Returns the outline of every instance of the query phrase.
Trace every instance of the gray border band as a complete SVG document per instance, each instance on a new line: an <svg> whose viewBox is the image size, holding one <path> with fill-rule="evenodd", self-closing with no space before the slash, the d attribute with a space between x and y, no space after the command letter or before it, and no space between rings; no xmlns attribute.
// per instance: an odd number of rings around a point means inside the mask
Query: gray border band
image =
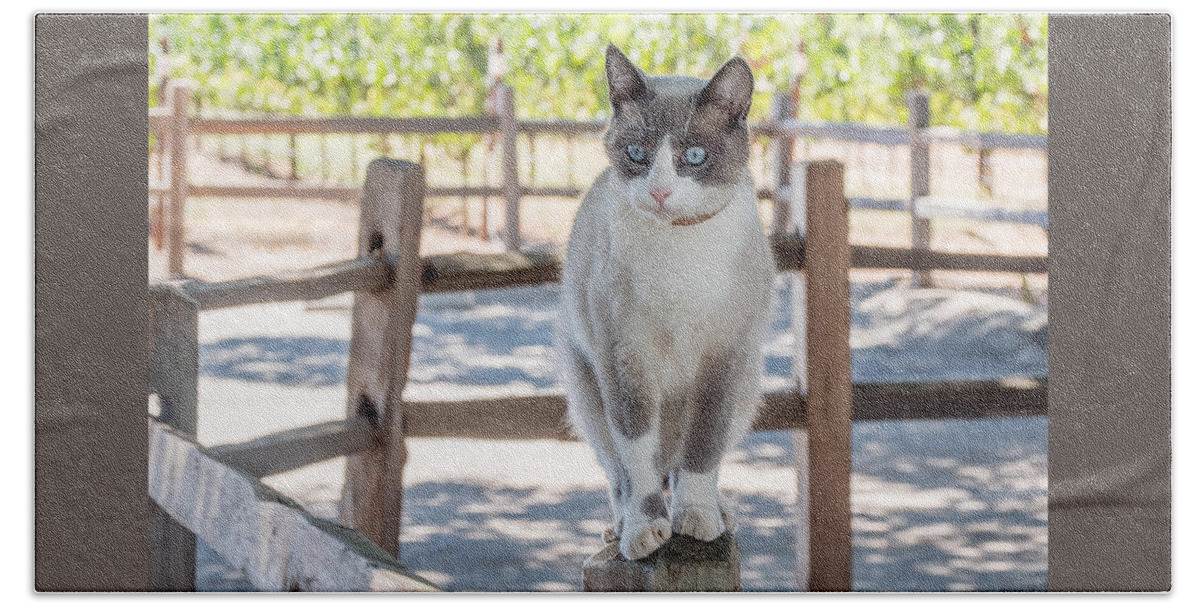
<svg viewBox="0 0 1200 608"><path fill-rule="evenodd" d="M1169 16L1050 16L1050 212L1051 216L1050 467L1050 590L1164 590L1170 587L1170 24ZM146 337L146 20L145 16L51 15L36 18L35 157L35 587L40 590L138 590L146 588Z"/></svg>
<svg viewBox="0 0 1200 608"><path fill-rule="evenodd" d="M1170 385L1171 20L1169 15L1050 15L1049 97L1050 331L1048 402L1049 414L1049 589L1059 591L1158 591L1170 589L1171 446Z"/></svg>
<svg viewBox="0 0 1200 608"><path fill-rule="evenodd" d="M40 591L143 590L147 587L146 524L147 510L146 355L147 291L147 18L133 15L39 15L35 20L35 444L35 588Z"/></svg>

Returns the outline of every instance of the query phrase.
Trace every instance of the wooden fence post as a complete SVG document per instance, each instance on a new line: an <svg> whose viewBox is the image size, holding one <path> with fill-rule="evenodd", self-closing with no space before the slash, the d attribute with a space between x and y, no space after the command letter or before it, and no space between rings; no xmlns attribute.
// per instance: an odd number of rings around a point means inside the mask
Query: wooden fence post
<svg viewBox="0 0 1200 608"><path fill-rule="evenodd" d="M911 192L908 209L910 213L912 225L912 248L918 251L927 251L930 246L930 220L918 216L916 199L930 195L930 146L926 131L930 125L929 92L921 90L912 90L907 93L908 119L910 146L910 176ZM913 287L932 287L931 273L926 270L913 271Z"/></svg>
<svg viewBox="0 0 1200 608"><path fill-rule="evenodd" d="M422 269L419 251L425 183L423 167L414 163L382 158L370 162L361 196L359 256L381 256L393 265L393 279L388 289L355 292L352 316L352 333L347 378L348 417L364 416L379 432L372 448L348 457L340 515L341 523L358 530L390 554L398 557L403 487L402 475L407 455L403 430L402 392L406 384Z"/></svg>
<svg viewBox="0 0 1200 608"><path fill-rule="evenodd" d="M160 403L159 420L194 441L197 431L198 317L199 307L196 301L188 296L178 284L160 284L149 287L150 350L149 391L158 395ZM148 535L151 591L195 591L196 536L151 500L149 506Z"/></svg>
<svg viewBox="0 0 1200 608"><path fill-rule="evenodd" d="M582 574L584 590L591 592L702 592L741 591L740 568L737 542L734 536L728 532L710 542L703 542L684 535L673 535L662 547L643 559L632 561L626 559L620 554L618 541L608 543L602 550L585 561Z"/></svg>
<svg viewBox="0 0 1200 608"><path fill-rule="evenodd" d="M977 158L978 184L981 196L988 198L993 197L994 178L993 149L985 148L981 146L978 151Z"/></svg>
<svg viewBox="0 0 1200 608"><path fill-rule="evenodd" d="M519 251L521 242L520 229L520 189L517 156L517 146L518 126L516 120L513 88L507 85L501 85L498 89L498 109L502 147L502 175L505 204L505 224L502 236L507 251Z"/></svg>
<svg viewBox="0 0 1200 608"><path fill-rule="evenodd" d="M795 544L796 569L795 574L797 590L808 590L810 565L809 554L809 519L810 515L809 492L809 450L808 431L805 427L792 431L793 465L795 469L797 484L797 498L794 507L797 520ZM809 358L807 334L808 286L805 270L788 272L785 279L790 282L792 331L793 339L793 367L792 374L797 395L806 395L808 390L808 376L807 367ZM807 238L807 185L808 163L796 163L789 172L791 202L789 210L793 224L786 229L795 232L803 238Z"/></svg>
<svg viewBox="0 0 1200 608"><path fill-rule="evenodd" d="M298 163L297 134L291 132L288 136L288 161L289 165L288 170L288 179L295 182L298 178Z"/></svg>
<svg viewBox="0 0 1200 608"><path fill-rule="evenodd" d="M773 218L771 234L782 234L791 228L791 200L792 195L791 178L792 152L795 139L789 135L776 134L773 138L775 153L775 184L773 202ZM776 95L773 101L773 119L777 124L795 117L796 109L789 93L781 93Z"/></svg>
<svg viewBox="0 0 1200 608"><path fill-rule="evenodd" d="M188 151L188 108L191 97L191 90L187 83L174 82L172 94L172 112L170 146L170 182L168 223L168 272L171 276L178 277L184 274L185 241L186 237L185 215L188 186L187 181Z"/></svg>
<svg viewBox="0 0 1200 608"><path fill-rule="evenodd" d="M849 271L851 259L848 237L848 202L844 195L844 174L842 165L834 160L810 163L805 178L808 235L805 248L808 301L807 310L808 378L807 419L809 458L810 528L810 562L809 589L816 591L850 591L852 578L850 495L851 451L851 360L849 340L850 319Z"/></svg>

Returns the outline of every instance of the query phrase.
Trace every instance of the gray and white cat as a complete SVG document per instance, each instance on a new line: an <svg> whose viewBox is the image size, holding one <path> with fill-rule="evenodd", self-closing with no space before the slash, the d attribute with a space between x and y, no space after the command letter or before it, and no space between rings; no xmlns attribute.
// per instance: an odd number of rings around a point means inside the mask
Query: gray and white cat
<svg viewBox="0 0 1200 608"><path fill-rule="evenodd" d="M610 480L614 520L608 539L619 537L621 554L630 559L645 558L676 532L709 542L722 534L730 522L718 492L718 471L723 455L746 434L760 402L761 341L767 324L775 269L756 206L755 189L747 167L749 148L746 122L754 80L747 62L735 56L709 80L678 76L646 76L611 44L607 50L606 69L613 114L604 142L610 164L586 193L574 222L563 267L561 317L557 346L561 357L571 420L594 449ZM664 486L670 489L671 511L664 500Z"/></svg>

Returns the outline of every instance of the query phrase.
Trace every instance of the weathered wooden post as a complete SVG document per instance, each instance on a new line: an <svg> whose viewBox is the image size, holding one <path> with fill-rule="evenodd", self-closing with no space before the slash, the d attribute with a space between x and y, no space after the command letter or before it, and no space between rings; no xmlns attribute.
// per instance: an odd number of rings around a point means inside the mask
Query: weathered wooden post
<svg viewBox="0 0 1200 608"><path fill-rule="evenodd" d="M791 228L791 199L792 195L791 182L792 154L795 138L788 134L776 132L773 138L775 163L772 234L782 234ZM796 115L796 107L789 93L781 93L776 95L773 101L773 121L777 126Z"/></svg>
<svg viewBox="0 0 1200 608"><path fill-rule="evenodd" d="M704 542L682 535L675 534L659 549L641 560L631 561L621 556L617 541L608 543L601 551L586 560L583 569L584 591L633 592L741 591L740 570L737 542L733 535L727 532L711 542Z"/></svg>
<svg viewBox="0 0 1200 608"><path fill-rule="evenodd" d="M372 448L348 457L345 483L339 516L342 523L357 530L392 555L398 557L403 487L402 475L407 455L403 430L403 390L406 384L422 269L419 251L425 183L423 166L393 159L377 159L368 166L360 203L359 256L379 256L391 262L393 279L387 289L355 293L347 383L348 417L365 417L378 432Z"/></svg>
<svg viewBox="0 0 1200 608"><path fill-rule="evenodd" d="M358 183L360 171L361 169L359 165L359 153L356 134L350 133L348 135L351 151L351 177L352 183Z"/></svg>
<svg viewBox="0 0 1200 608"><path fill-rule="evenodd" d="M918 216L917 199L930 195L930 145L927 133L930 123L929 92L921 90L915 90L907 92L908 119L910 146L910 175L911 193L908 207L912 224L912 248L917 251L927 251L930 246L930 219ZM921 270L913 273L913 287L932 287L931 271Z"/></svg>
<svg viewBox="0 0 1200 608"><path fill-rule="evenodd" d="M502 147L502 175L505 204L505 224L502 235L507 251L519 251L521 242L520 229L520 190L517 154L517 145L518 127L516 119L513 89L507 85L501 85L498 89L498 109Z"/></svg>
<svg viewBox="0 0 1200 608"><path fill-rule="evenodd" d="M186 82L174 81L172 93L172 115L169 144L170 156L170 179L168 225L168 272L171 276L178 277L184 275L184 261L186 242L186 204L188 188L187 180L188 152L188 107L191 97L191 88Z"/></svg>
<svg viewBox="0 0 1200 608"><path fill-rule="evenodd" d="M327 134L323 133L319 135L319 162L321 170L321 177L322 183L327 183L330 179L328 163L327 148Z"/></svg>
<svg viewBox="0 0 1200 608"><path fill-rule="evenodd" d="M988 198L993 197L994 181L993 149L983 147L982 142L977 152L977 162L978 184L981 196Z"/></svg>
<svg viewBox="0 0 1200 608"><path fill-rule="evenodd" d="M198 303L184 292L179 284L170 283L150 286L150 348L149 391L158 395L160 404L158 419L194 442L197 433ZM196 536L151 500L149 506L148 535L151 591L195 591Z"/></svg>
<svg viewBox="0 0 1200 608"><path fill-rule="evenodd" d="M293 132L288 135L288 179L295 182L298 178L298 162L297 139L297 134Z"/></svg>
<svg viewBox="0 0 1200 608"><path fill-rule="evenodd" d="M850 496L851 453L851 381L849 273L851 258L848 236L848 203L844 195L844 169L837 161L821 161L808 164L805 179L807 234L804 265L807 282L807 367L808 385L806 419L809 465L809 589L815 591L850 591L852 574Z"/></svg>
<svg viewBox="0 0 1200 608"><path fill-rule="evenodd" d="M793 463L797 478L795 512L797 519L795 541L796 575L797 590L807 590L809 573L809 450L808 431L805 427L792 431ZM808 342L807 337L808 285L804 270L796 272L788 272L785 280L790 281L792 331L793 339L793 362L792 375L796 392L801 395L808 394ZM808 163L794 164L789 172L791 197L790 214L793 223L787 229L807 238L807 185ZM801 415L797 413L796 419L801 419Z"/></svg>
<svg viewBox="0 0 1200 608"><path fill-rule="evenodd" d="M484 105L485 114L500 117L501 89L504 88L503 80L507 73L507 64L504 48L503 38L493 38L489 43L487 66L485 81L486 94ZM496 133L485 133L486 151L484 163L484 184L490 188L494 182L494 167L491 161L497 140ZM482 201L479 237L485 241L490 241L492 232L489 223L490 196L485 192Z"/></svg>

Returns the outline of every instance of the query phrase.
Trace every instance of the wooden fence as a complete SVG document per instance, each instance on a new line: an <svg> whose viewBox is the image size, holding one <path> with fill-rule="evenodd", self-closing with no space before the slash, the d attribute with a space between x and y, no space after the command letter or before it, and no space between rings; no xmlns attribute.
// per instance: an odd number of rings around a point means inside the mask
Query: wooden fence
<svg viewBox="0 0 1200 608"><path fill-rule="evenodd" d="M452 133L488 134L499 138L501 159L500 186L472 185L427 187L426 197L495 197L504 201L505 214L501 236L508 252L521 250L521 200L527 197L580 197L584 190L573 185L539 186L521 184L518 168L518 135L576 136L603 133L605 121L517 121L512 88L502 85L498 89L497 115L454 118L197 118L189 116L191 90L185 82L171 82L170 105L150 111L149 128L170 163L163 179L152 180L150 194L159 200L151 231L166 242L169 274L183 276L186 232L184 210L189 197L224 197L356 200L360 192L357 186L301 185L296 179L296 136L302 134L370 134L382 137L390 134L429 135ZM851 124L810 124L795 120L795 109L786 95L778 97L770 121L751 125L751 135L771 139L774 171L769 185L758 189L758 198L773 201L772 234L780 234L794 223L790 216L791 182L794 142L803 138L910 147L910 197L905 199L849 198L851 208L907 211L912 217L912 249L928 252L931 218L958 217L1032 224L1047 228L1046 211L1012 211L993 207L990 202L966 198L950 199L930 197L930 144L958 144L978 151L979 176L986 186L990 179L992 151L999 149L1048 149L1045 136L964 132L930 127L929 93L915 90L908 95L909 128L882 128ZM188 184L189 137L205 135L288 135L291 140L289 179L282 186L225 186ZM928 270L909 266L921 284L928 285Z"/></svg>
<svg viewBox="0 0 1200 608"><path fill-rule="evenodd" d="M398 563L406 437L463 437L487 439L572 439L565 422L566 404L561 395L427 402L403 401L418 293L530 285L558 281L560 259L548 253L459 254L421 258L418 254L425 186L422 166L380 158L369 165L362 195L357 258L297 273L212 284L193 280L151 285L151 392L159 396L160 412L151 422L152 576L157 589L191 589L194 583L197 534L230 562L248 569L255 584L266 589L433 589L432 585L410 574ZM821 354L796 367L797 382L806 377L808 389L768 393L754 429L807 429L804 452L796 455L801 485L811 489L808 514L799 529L812 530L807 542L797 548L801 563L813 565L800 584L815 590L850 590L851 576L849 477L851 420L981 417L1046 414L1046 379L1013 379L997 381L850 385L848 270L860 267L1046 272L1046 258L949 254L909 249L852 247L847 243L848 209L840 163L827 161L804 165L799 183L804 193L807 236L791 233L772 236L771 245L779 271L805 271L807 304L793 315L807 319L806 351ZM348 291L355 292L345 420L291 430L244 443L201 449L194 444L197 421L198 316L203 310L265 302L316 299ZM343 455L349 456L339 526L315 518L263 486L257 478Z"/></svg>

